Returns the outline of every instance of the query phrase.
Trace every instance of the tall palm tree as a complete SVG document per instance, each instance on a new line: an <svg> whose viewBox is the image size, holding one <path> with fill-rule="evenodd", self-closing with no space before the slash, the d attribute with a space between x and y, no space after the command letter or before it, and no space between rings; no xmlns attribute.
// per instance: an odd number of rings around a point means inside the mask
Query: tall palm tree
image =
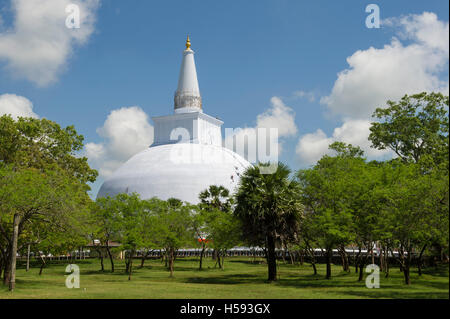
<svg viewBox="0 0 450 319"><path fill-rule="evenodd" d="M211 185L206 189L199 194L199 198L202 204L206 205L213 208L218 209L222 211L227 211L231 208L232 202L232 198L230 197L230 193L228 189L223 186Z"/></svg>
<svg viewBox="0 0 450 319"><path fill-rule="evenodd" d="M268 280L271 281L277 280L277 273L275 247L276 240L281 237L284 240L290 240L295 236L299 221L302 215L303 209L300 199L300 192L298 183L290 178L290 170L284 163L279 163L276 171L272 174L262 174L258 166L248 168L241 178L239 187L235 195L236 201L236 205L234 213L242 222L246 239L251 245L261 245L267 248L268 274Z"/></svg>

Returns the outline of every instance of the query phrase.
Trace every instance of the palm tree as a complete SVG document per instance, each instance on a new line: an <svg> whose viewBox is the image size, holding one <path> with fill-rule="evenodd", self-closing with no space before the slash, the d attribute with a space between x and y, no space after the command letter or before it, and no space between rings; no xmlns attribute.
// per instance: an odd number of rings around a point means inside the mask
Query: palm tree
<svg viewBox="0 0 450 319"><path fill-rule="evenodd" d="M258 166L248 168L241 178L239 188L235 196L236 200L236 205L234 213L242 222L243 229L247 242L252 245L261 245L267 248L268 274L268 280L271 281L277 280L277 273L275 247L276 240L280 238L284 240L291 240L296 234L297 227L303 211L303 207L300 201L300 197L299 184L294 180L290 179L290 170L284 163L279 163L276 171L272 174L262 174Z"/></svg>
<svg viewBox="0 0 450 319"><path fill-rule="evenodd" d="M231 207L232 203L232 199L230 196L229 190L222 186L211 185L208 189L205 190L199 194L199 198L202 204L223 211L229 211Z"/></svg>

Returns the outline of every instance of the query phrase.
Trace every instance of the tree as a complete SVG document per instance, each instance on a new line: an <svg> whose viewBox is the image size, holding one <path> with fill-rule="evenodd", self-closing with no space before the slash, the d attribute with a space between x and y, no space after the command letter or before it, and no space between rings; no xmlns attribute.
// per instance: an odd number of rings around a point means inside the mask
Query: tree
<svg viewBox="0 0 450 319"><path fill-rule="evenodd" d="M137 250L143 245L141 233L142 226L140 222L143 212L145 209L144 202L140 199L138 194L134 193L129 195L124 193L116 195L113 201L113 205L115 206L118 225L119 225L118 238L121 244L122 249L126 251L126 267L125 271L128 275L128 280L131 280L133 265L133 258Z"/></svg>
<svg viewBox="0 0 450 319"><path fill-rule="evenodd" d="M241 177L239 187L235 196L236 200L236 206L234 210L234 215L241 221L242 227L242 233L245 234L245 240L252 246L262 246L267 248L268 274L268 280L273 281L277 280L277 272L275 248L277 239L283 238L287 240L293 238L298 228L297 226L302 214L303 207L300 201L298 183L289 177L290 171L286 165L279 163L276 171L272 174L262 174L259 167L251 167L247 169Z"/></svg>
<svg viewBox="0 0 450 319"><path fill-rule="evenodd" d="M334 150L337 154L333 157L328 155L323 156L313 168L298 171L297 178L301 188L302 201L306 208L304 224L306 235L314 233L316 242L325 249L326 259L326 278L331 279L331 265L333 249L337 247L346 261L345 245L354 239L354 232L352 231L353 207L354 196L360 195L360 190L355 181L358 177L365 162L361 148L338 142L330 145L330 149ZM347 264L343 269L348 270Z"/></svg>
<svg viewBox="0 0 450 319"><path fill-rule="evenodd" d="M147 257L149 253L152 249L161 248L160 244L158 241L158 230L159 228L157 224L158 220L156 216L157 212L161 209L161 201L156 198L153 198L143 201L144 206L139 217L139 230L141 238L141 247L142 252L141 265L140 267L142 268Z"/></svg>
<svg viewBox="0 0 450 319"><path fill-rule="evenodd" d="M217 257L217 262L220 269L224 269L224 259L228 250L236 246L241 242L242 236L242 226L239 219L234 216L231 211L225 212L217 210L211 214L210 218L207 222L207 226L208 240L210 240L212 247L218 252Z"/></svg>
<svg viewBox="0 0 450 319"><path fill-rule="evenodd" d="M449 97L445 96L440 93L424 93L409 96L405 95L399 102L387 101L388 108L377 108L373 115L379 122L373 122L370 131L369 139L374 147L378 149L390 149L396 153L403 161L410 162L418 162L424 156L428 156L430 160L437 164L447 160L449 153L449 122L448 117Z"/></svg>
<svg viewBox="0 0 450 319"><path fill-rule="evenodd" d="M165 250L168 262L168 268L170 272L170 277L173 277L175 255L178 249L191 243L195 235L192 223L192 211L196 208L189 204L181 202L180 200L171 198L166 201L159 201L159 206L156 211L154 223L155 227L156 240Z"/></svg>
<svg viewBox="0 0 450 319"><path fill-rule="evenodd" d="M233 199L230 195L229 190L223 186L211 185L209 188L200 193L199 198L203 206L218 209L222 211L229 211L233 203Z"/></svg>
<svg viewBox="0 0 450 319"><path fill-rule="evenodd" d="M109 245L111 241L118 238L120 230L120 221L121 217L120 212L120 203L115 198L107 197L101 197L97 199L91 210L92 225L92 229L90 233L92 241L96 240L100 241L99 245L103 244L106 248L107 253L110 260L111 268L111 272L114 272L114 259ZM102 253L98 250L99 258Z"/></svg>
<svg viewBox="0 0 450 319"><path fill-rule="evenodd" d="M230 195L229 190L222 186L212 185L200 194L199 198L201 202L198 206L198 212L194 217L198 237L202 247L200 258L200 270L202 263L202 258L207 244L213 247L219 268L223 269L224 265L224 258L228 249L232 248L238 244L242 236L241 231L241 226L239 221L232 213L233 198Z"/></svg>
<svg viewBox="0 0 450 319"><path fill-rule="evenodd" d="M0 242L3 258L3 269L4 283L9 283L10 289L14 289L16 253L20 246L19 239L26 229L32 226L35 220L48 219L54 222L60 217L64 221L68 210L83 210L89 201L87 194L89 187L86 183L95 181L98 172L91 169L87 163L87 158L77 156L77 152L83 148L83 136L77 134L73 126L69 126L63 129L56 123L45 119L19 118L16 122L10 115L0 116L0 158L2 179L0 193L0 233L3 238Z"/></svg>
<svg viewBox="0 0 450 319"><path fill-rule="evenodd" d="M10 115L4 115L0 117L0 162L13 165L14 169L27 168L46 169L50 165L55 165L82 183L90 182L94 182L98 174L96 170L90 168L87 162L87 158L78 156L77 152L82 151L84 137L78 134L73 126L68 126L62 129L58 123L45 119L39 119L19 117L16 122Z"/></svg>
<svg viewBox="0 0 450 319"><path fill-rule="evenodd" d="M228 188L227 190L224 186L210 185L208 189L202 191L199 195L200 202L198 211L199 213L194 216L194 223L197 234L197 237L201 239L200 243L202 248L200 256L200 262L199 269L202 270L202 262L207 243L210 242L207 238L202 238L209 235L206 229L211 225L216 217L220 216L220 212L229 213L233 204L233 198L230 194ZM214 248L212 256L214 260L218 258L219 251ZM221 264L219 258L219 266ZM225 228L223 231L227 231Z"/></svg>
<svg viewBox="0 0 450 319"><path fill-rule="evenodd" d="M87 206L90 200L87 194L85 185L73 180L73 178L57 167L43 171L32 168L15 170L8 166L1 165L0 170L0 233L6 243L7 258L4 273L4 282L9 284L10 290L14 290L15 284L16 254L19 249L19 239L21 234L45 223L57 226L61 229L65 229L74 224L77 213L83 211Z"/></svg>
<svg viewBox="0 0 450 319"><path fill-rule="evenodd" d="M195 210L195 214L192 217L192 222L193 228L197 241L197 243L201 246L201 250L199 262L199 270L202 270L203 259L207 244L211 241L208 238L209 234L207 232L207 222L211 217L211 210L205 208L200 205L199 204Z"/></svg>
<svg viewBox="0 0 450 319"><path fill-rule="evenodd" d="M387 231L392 234L393 246L398 247L398 261L404 274L405 284L411 284L410 269L416 251L431 241L436 239L436 234L441 231L448 236L448 175L446 180L438 173L423 174L419 164L411 163L406 164L399 161L394 161L386 168L388 171L389 185L387 201L381 212Z"/></svg>
<svg viewBox="0 0 450 319"><path fill-rule="evenodd" d="M414 163L419 166L414 169L417 174L422 174L423 176L416 175L416 180L429 179L433 176L433 185L448 184L449 168L449 120L448 115L449 97L438 93L423 93L409 96L405 95L399 102L387 101L388 108L377 108L373 115L379 121L372 124L369 139L374 147L380 149L390 149L394 151L404 164ZM448 231L438 231L448 218L448 207L448 186L446 191L439 192L439 197L434 206L434 214L430 216L429 221L434 220L434 227L428 232L427 239L422 244L418 260L419 274L421 273L421 259L426 248L431 246L437 247L439 251L443 251L443 247L448 247L448 238L444 239L438 234L444 234ZM434 197L436 193L430 189L430 194L424 197L424 202L417 203L421 205L427 200ZM410 183L411 190L417 190L414 183ZM395 167L401 167L399 163L395 163ZM413 173L408 175L413 179ZM397 192L402 188L392 190Z"/></svg>

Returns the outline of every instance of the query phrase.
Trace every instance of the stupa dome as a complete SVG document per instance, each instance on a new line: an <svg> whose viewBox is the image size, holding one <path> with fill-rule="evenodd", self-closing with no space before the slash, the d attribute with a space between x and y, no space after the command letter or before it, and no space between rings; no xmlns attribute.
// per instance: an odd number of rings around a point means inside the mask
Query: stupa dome
<svg viewBox="0 0 450 319"><path fill-rule="evenodd" d="M183 57L178 84L174 100L174 114L152 118L154 122L154 143L147 149L133 156L108 178L104 182L99 191L98 197L114 196L120 193L138 193L142 199L157 197L161 199L175 198L195 204L199 202L199 194L211 185L223 186L233 193L239 183L240 176L251 164L238 154L222 146L221 121L204 113L203 111L194 58L194 52L190 48L190 42L188 37L186 48L183 52Z"/></svg>
<svg viewBox="0 0 450 319"><path fill-rule="evenodd" d="M206 189L211 185L221 185L231 191L235 190L238 184L240 176L250 164L243 158L237 154L223 147L209 144L177 143L151 147L135 155L125 163L109 178L105 181L100 190L98 196L102 197L115 195L121 193L129 193L136 192L144 199L155 197L162 199L175 198L195 204L199 201L198 196L200 192Z"/></svg>

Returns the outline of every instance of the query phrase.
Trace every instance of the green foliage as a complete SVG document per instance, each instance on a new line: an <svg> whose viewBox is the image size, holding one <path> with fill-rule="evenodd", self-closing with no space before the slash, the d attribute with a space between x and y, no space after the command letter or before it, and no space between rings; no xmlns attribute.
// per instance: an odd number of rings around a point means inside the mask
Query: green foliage
<svg viewBox="0 0 450 319"><path fill-rule="evenodd" d="M375 148L380 149L391 149L404 161L412 161L417 162L424 156L438 164L448 158L449 139L448 135L449 129L448 109L449 107L449 97L445 96L440 93L422 93L409 96L405 95L399 102L391 101L387 101L388 108L377 108L373 116L381 121L372 123L369 139Z"/></svg>
<svg viewBox="0 0 450 319"><path fill-rule="evenodd" d="M364 159L357 157L352 157L346 154L334 157L324 156L312 169L300 170L297 174L298 181L301 186L302 201L307 208L307 214L305 214L305 230L314 234L315 241L322 247L327 249L331 249L339 245L345 245L354 240L354 230L352 229L354 206L352 201L360 195L362 190L359 184L354 182L360 177L365 164ZM353 153L358 156L361 153Z"/></svg>
<svg viewBox="0 0 450 319"><path fill-rule="evenodd" d="M290 179L290 169L284 164L279 162L276 172L272 174L261 174L259 167L250 167L241 177L239 188L236 194L236 205L234 214L241 220L245 237L245 241L252 246L265 246L268 234L276 235L288 238L294 237L298 223L302 215L303 208L299 198L299 184L294 180Z"/></svg>
<svg viewBox="0 0 450 319"><path fill-rule="evenodd" d="M192 212L194 208L190 204L185 204L178 200L170 199L167 201L160 201L158 209L155 213L155 217L153 220L155 229L157 236L157 241L160 245L168 250L176 251L179 248L191 245L194 237L195 237L192 222Z"/></svg>
<svg viewBox="0 0 450 319"><path fill-rule="evenodd" d="M87 163L87 157L77 157L77 152L82 151L84 136L78 135L73 126L62 128L55 122L45 119L24 118L20 117L17 121L13 120L11 116L3 114L0 118L0 162L7 164L11 164L16 168L32 168L43 169L49 165L56 165L66 173L71 175L83 183L88 182L94 182L98 174L96 170L91 169Z"/></svg>
<svg viewBox="0 0 450 319"><path fill-rule="evenodd" d="M233 203L233 199L230 195L229 190L222 186L211 185L209 188L200 193L199 198L204 208L217 209L224 211L229 211Z"/></svg>
<svg viewBox="0 0 450 319"><path fill-rule="evenodd" d="M295 239L298 229L298 225L303 213L303 206L300 201L299 192L300 191L298 183L289 177L290 171L286 165L279 163L275 172L271 174L262 174L259 167L249 167L241 177L239 188L235 196L236 200L236 205L234 211L235 216L240 220L242 227L242 233L245 236L244 241L251 246L266 247L268 266L268 280L271 281L277 280L277 271L275 250L277 241L286 243Z"/></svg>
<svg viewBox="0 0 450 319"><path fill-rule="evenodd" d="M85 227L87 225L88 207L90 200L87 194L85 185L78 182L71 176L57 167L40 170L33 168L25 168L17 171L10 166L0 165L0 244L7 253L13 241L12 232L14 215L19 215L19 237L15 239L18 243L18 250L31 243L33 250L56 253L70 251L75 247L86 244ZM4 262L8 261L5 257Z"/></svg>

